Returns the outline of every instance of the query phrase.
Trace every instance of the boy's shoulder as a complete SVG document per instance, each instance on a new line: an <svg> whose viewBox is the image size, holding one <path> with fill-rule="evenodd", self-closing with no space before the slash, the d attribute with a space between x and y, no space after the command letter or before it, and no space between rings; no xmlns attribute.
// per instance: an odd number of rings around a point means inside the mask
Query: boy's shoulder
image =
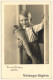
<svg viewBox="0 0 53 80"><path fill-rule="evenodd" d="M31 27L35 27L39 25L40 24L31 24Z"/></svg>
<svg viewBox="0 0 53 80"><path fill-rule="evenodd" d="M33 28L34 24L32 24L27 28Z"/></svg>

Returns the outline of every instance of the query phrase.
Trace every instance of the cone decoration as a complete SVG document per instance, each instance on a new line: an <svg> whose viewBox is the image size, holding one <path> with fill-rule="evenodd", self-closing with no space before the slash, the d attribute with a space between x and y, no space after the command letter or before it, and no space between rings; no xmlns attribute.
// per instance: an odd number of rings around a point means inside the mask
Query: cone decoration
<svg viewBox="0 0 53 80"><path fill-rule="evenodd" d="M18 28L14 30L14 33L17 38L18 40L18 38L23 41L23 44L26 50L28 55L32 60L33 63L36 63L35 59L36 60L32 55L32 53L29 46L28 41L26 37L24 29Z"/></svg>

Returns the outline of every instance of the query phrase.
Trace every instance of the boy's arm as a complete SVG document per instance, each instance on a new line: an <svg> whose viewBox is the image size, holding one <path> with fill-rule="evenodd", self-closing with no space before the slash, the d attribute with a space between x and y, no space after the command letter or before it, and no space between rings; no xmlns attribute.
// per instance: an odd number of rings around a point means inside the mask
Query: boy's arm
<svg viewBox="0 0 53 80"><path fill-rule="evenodd" d="M33 29L35 33L40 31L40 30L44 28L44 18L43 20L40 24L36 25L33 26Z"/></svg>

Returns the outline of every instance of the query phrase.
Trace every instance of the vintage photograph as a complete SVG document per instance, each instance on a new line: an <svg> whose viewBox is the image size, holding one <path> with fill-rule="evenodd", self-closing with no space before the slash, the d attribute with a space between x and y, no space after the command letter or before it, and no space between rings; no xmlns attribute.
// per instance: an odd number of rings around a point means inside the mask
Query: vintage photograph
<svg viewBox="0 0 53 80"><path fill-rule="evenodd" d="M44 1L44 3L34 2L33 3L31 2L3 2L2 5L2 78L27 78L25 79L30 78L51 78L51 11L50 2L45 3ZM6 74L5 73L6 70ZM7 74L7 76L5 75ZM15 76L12 76L13 75Z"/></svg>
<svg viewBox="0 0 53 80"><path fill-rule="evenodd" d="M4 5L4 56L5 58L4 63L7 64L44 64L44 20L46 16L47 14L47 24L48 22L46 30L48 30L46 33L47 37L46 35L47 39L47 44L48 46L49 44L49 22L48 24L49 20L49 6L47 5L45 5L46 11L44 14L44 5ZM47 54L47 57L48 55L47 60L49 57L49 51ZM48 48L50 46L46 47ZM45 14L46 12L46 15Z"/></svg>

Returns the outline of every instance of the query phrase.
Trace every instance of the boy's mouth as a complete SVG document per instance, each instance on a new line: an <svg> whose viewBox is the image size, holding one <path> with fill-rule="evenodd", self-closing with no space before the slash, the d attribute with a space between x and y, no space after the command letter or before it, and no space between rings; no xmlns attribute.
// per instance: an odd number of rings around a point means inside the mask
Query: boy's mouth
<svg viewBox="0 0 53 80"><path fill-rule="evenodd" d="M29 27L29 25L25 24L22 25L25 27Z"/></svg>

